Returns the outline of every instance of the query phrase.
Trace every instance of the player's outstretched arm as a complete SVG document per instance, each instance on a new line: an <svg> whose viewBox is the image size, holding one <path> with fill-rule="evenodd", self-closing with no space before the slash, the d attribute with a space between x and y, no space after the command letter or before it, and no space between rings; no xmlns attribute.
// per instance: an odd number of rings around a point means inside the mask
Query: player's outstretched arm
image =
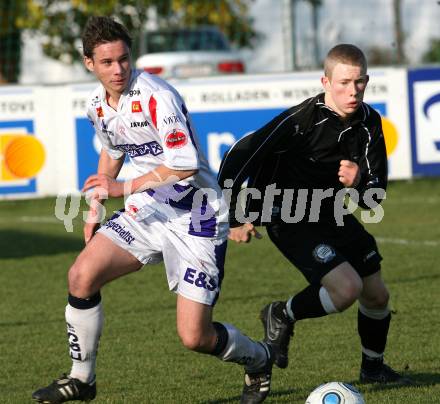
<svg viewBox="0 0 440 404"><path fill-rule="evenodd" d="M172 184L189 177L195 174L199 170L177 170L169 168L164 165L161 165L153 170L141 176L125 182L119 181L107 174L100 173L89 176L85 182L82 191L85 192L93 188L97 190L96 192L106 192L109 197L118 197L127 196L134 193L142 192L148 189L153 189L163 185Z"/></svg>
<svg viewBox="0 0 440 404"><path fill-rule="evenodd" d="M256 229L252 223L246 223L241 226L230 228L230 230L228 238L238 243L243 243L243 242L247 243L251 241L253 235L257 239L262 239L262 236Z"/></svg>
<svg viewBox="0 0 440 404"><path fill-rule="evenodd" d="M162 164L151 171L141 176L126 182L125 186L128 193L130 194L142 192L148 189L153 189L164 185L173 184L196 174L198 170L197 169L181 170L172 169Z"/></svg>

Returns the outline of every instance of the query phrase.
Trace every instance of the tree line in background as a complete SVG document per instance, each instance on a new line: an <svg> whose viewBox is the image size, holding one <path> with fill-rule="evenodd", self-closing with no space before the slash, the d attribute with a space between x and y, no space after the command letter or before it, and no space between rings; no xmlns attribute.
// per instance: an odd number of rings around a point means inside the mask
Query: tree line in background
<svg viewBox="0 0 440 404"><path fill-rule="evenodd" d="M216 25L237 48L253 47L259 37L249 13L249 6L255 0L217 0L213 1L197 0L105 0L2 0L0 7L0 72L5 82L16 82L19 74L20 51L21 47L20 36L21 31L25 30L43 35L43 53L54 59L67 63L73 63L82 59L81 32L88 18L93 15L107 15L115 18L125 25L133 37L133 55L138 56L140 40L145 24L153 19L156 26L160 29L179 27L191 27L203 25Z"/></svg>
<svg viewBox="0 0 440 404"><path fill-rule="evenodd" d="M90 15L108 15L114 17L124 24L133 35L134 42L133 55L138 56L141 40L140 36L144 33L145 25L152 22L160 29L179 27L191 27L203 25L215 25L224 33L232 44L238 48L253 48L263 36L254 28L254 22L249 13L249 9L254 0L125 0L2 0L0 4L0 83L17 82L20 71L21 47L21 34L23 30L40 34L43 39L43 51L49 57L70 64L82 59L81 40L81 31ZM403 64L406 60L403 50L404 34L401 22L401 0L393 0L393 7L395 39L395 52L390 53L389 49L372 47L369 51L370 65ZM322 5L322 0L290 0L293 6L299 1L307 1L312 9L313 52L316 65L320 64L318 48L319 9ZM423 63L440 62L440 38L430 40L430 46L423 58Z"/></svg>

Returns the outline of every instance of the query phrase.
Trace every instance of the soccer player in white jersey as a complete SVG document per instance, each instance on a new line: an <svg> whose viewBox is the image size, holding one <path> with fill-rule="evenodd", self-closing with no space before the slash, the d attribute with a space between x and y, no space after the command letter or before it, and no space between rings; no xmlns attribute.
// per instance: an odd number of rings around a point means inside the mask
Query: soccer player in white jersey
<svg viewBox="0 0 440 404"><path fill-rule="evenodd" d="M88 115L102 144L97 173L86 180L83 191L93 190L95 204L84 227L85 247L70 269L68 277L69 295L65 314L72 367L70 373L62 376L49 385L34 392L33 397L37 402L56 403L75 400L90 401L96 397L95 367L98 344L103 325L103 313L100 290L107 283L119 277L138 270L144 265L164 261L170 290L177 293L177 331L184 346L191 350L216 356L221 360L239 363L245 366L245 379L241 403L261 403L269 393L272 362L270 348L264 343L253 341L231 325L212 321L213 308L218 297L222 280L228 230L227 215L221 191L202 154L184 102L175 89L159 78L132 70L130 57L131 39L124 26L107 17L91 17L83 30L84 61L87 69L94 73L101 85L93 92L88 103ZM96 218L96 209L104 200L103 193L111 197L125 196L125 206L100 228ZM133 180L125 182L115 181L127 155L139 174Z"/></svg>

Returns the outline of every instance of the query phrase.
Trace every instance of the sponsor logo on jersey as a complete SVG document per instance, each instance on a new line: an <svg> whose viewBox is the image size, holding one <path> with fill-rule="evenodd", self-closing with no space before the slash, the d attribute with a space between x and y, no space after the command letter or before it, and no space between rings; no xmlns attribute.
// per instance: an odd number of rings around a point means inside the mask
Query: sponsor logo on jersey
<svg viewBox="0 0 440 404"><path fill-rule="evenodd" d="M132 101L132 113L142 112L142 107L140 101Z"/></svg>
<svg viewBox="0 0 440 404"><path fill-rule="evenodd" d="M165 143L168 148L181 148L186 145L188 141L188 137L184 132L180 131L178 131L174 129L173 132L169 133L165 138Z"/></svg>
<svg viewBox="0 0 440 404"><path fill-rule="evenodd" d="M119 150L123 152L132 158L146 155L150 154L156 156L163 153L163 149L156 140L150 142L138 145L134 144L122 144L114 146Z"/></svg>
<svg viewBox="0 0 440 404"><path fill-rule="evenodd" d="M101 118L105 116L104 115L102 107L100 107L96 108L96 110L97 116Z"/></svg>
<svg viewBox="0 0 440 404"><path fill-rule="evenodd" d="M92 106L96 107L96 106L100 104L101 100L100 102L99 96L95 96L92 100L91 102Z"/></svg>
<svg viewBox="0 0 440 404"><path fill-rule="evenodd" d="M140 93L142 92L138 89L132 89L134 90L130 90L129 93L129 97L133 97L134 96L142 94Z"/></svg>
<svg viewBox="0 0 440 404"><path fill-rule="evenodd" d="M141 127L145 127L149 126L150 123L147 121L143 121L141 122L131 122L130 125L131 128Z"/></svg>
<svg viewBox="0 0 440 404"><path fill-rule="evenodd" d="M366 255L365 256L363 260L365 262L367 261L376 255L378 253L374 250L370 252Z"/></svg>
<svg viewBox="0 0 440 404"><path fill-rule="evenodd" d="M316 246L313 252L313 256L315 260L321 263L326 263L332 260L336 255L335 250L329 245L323 244L319 244L321 245Z"/></svg>
<svg viewBox="0 0 440 404"><path fill-rule="evenodd" d="M163 121L165 125L169 125L177 123L181 123L182 121L180 117L174 114L172 114L172 115L164 117L163 120Z"/></svg>
<svg viewBox="0 0 440 404"><path fill-rule="evenodd" d="M121 125L119 125L118 128L118 133L122 136L126 135L125 134L125 127Z"/></svg>
<svg viewBox="0 0 440 404"><path fill-rule="evenodd" d="M114 136L114 133L112 131L108 130L108 126L105 123L103 119L101 122L101 131L105 134L109 136Z"/></svg>
<svg viewBox="0 0 440 404"><path fill-rule="evenodd" d="M126 230L124 226L122 226L114 221L110 220L105 223L105 227L112 230L118 234L118 236L122 238L127 244L131 245L131 244L133 240L134 242L135 238L128 230Z"/></svg>
<svg viewBox="0 0 440 404"><path fill-rule="evenodd" d="M184 281L191 284L195 285L197 287L206 289L210 291L214 291L217 287L216 281L212 278L209 277L206 273L202 271L198 271L195 269L188 267L185 273L184 277Z"/></svg>
<svg viewBox="0 0 440 404"><path fill-rule="evenodd" d="M134 218L135 218L137 213L139 210L135 205L131 204L129 204L127 208L127 211L128 215Z"/></svg>

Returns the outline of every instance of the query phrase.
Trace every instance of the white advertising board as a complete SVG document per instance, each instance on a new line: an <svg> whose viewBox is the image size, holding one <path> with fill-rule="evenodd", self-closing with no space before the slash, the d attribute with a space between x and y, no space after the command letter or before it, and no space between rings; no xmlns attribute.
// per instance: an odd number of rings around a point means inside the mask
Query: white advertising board
<svg viewBox="0 0 440 404"><path fill-rule="evenodd" d="M32 197L45 192L57 191L56 189L47 190L45 185L52 181L51 174L51 169L53 162L50 157L51 140L50 135L39 127L41 121L36 117L41 113L38 93L39 87L26 87L6 86L0 88L0 197L14 197L27 196Z"/></svg>
<svg viewBox="0 0 440 404"><path fill-rule="evenodd" d="M320 72L309 72L278 75L271 75L236 77L229 79L221 78L205 80L200 79L174 83L176 87L184 97L192 116L213 171L217 171L223 154L237 139L258 128L285 109L321 92ZM406 69L370 69L370 80L364 100L381 114L387 146L389 162L389 179L402 179L411 177L411 164Z"/></svg>
<svg viewBox="0 0 440 404"><path fill-rule="evenodd" d="M93 128L86 116L86 100L96 83L78 85L43 86L30 87L8 86L0 88L0 197L40 196L71 193L80 189L85 179L96 170L100 147L94 136ZM198 133L203 150L207 156L211 169L216 173L224 152L238 139L246 134L259 128L283 110L321 92L320 72L291 73L291 74L220 77L171 82L185 99ZM382 116L389 157L389 175L392 180L412 177L407 74L406 69L371 69L371 77L365 98ZM129 177L131 173L125 164L121 177ZM25 136L15 142L13 148L10 142L18 136ZM30 137L37 139L38 143L28 139Z"/></svg>

